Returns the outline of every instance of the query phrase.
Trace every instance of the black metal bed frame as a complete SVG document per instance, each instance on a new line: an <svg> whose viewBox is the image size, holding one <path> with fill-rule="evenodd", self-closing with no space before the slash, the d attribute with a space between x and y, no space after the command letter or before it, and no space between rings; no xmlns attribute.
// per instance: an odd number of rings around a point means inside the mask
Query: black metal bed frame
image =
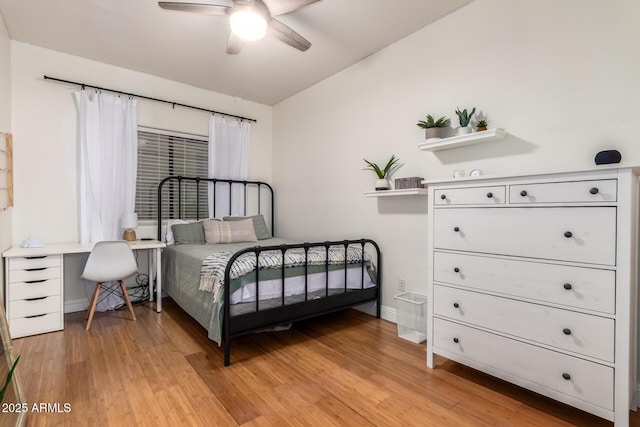
<svg viewBox="0 0 640 427"><path fill-rule="evenodd" d="M233 254L225 269L224 284L223 328L224 366L230 365L230 340L236 337L271 327L315 317L370 302L376 302L376 317L381 318L381 255L379 247L375 241L368 239L357 239L267 246L259 246L243 249ZM260 311L259 286L260 269L256 267L256 294L255 311L249 313L232 316L230 302L230 275L233 264L241 256L253 253L256 258L256 266L261 252L268 251L281 251L283 259L286 251L292 249L304 249L305 257L304 273L305 283L304 303L285 304L285 265L281 266L282 299L280 306ZM247 216L247 186L257 186L257 214L262 213L261 195L263 187L270 195L271 223L271 231L274 236L274 195L272 187L267 183L259 181L233 180L210 178L171 176L162 180L158 187L158 240L162 240L162 188L167 182L178 181L178 217L182 214L182 182L196 182L196 196L199 200L199 186L201 182L213 182L214 212L216 183L227 183L229 187L229 210L231 206L233 185L242 185L244 189L244 215ZM325 295L318 298L308 299L308 251L312 248L325 248L326 254L324 267L325 279ZM345 251L344 274L344 290L329 296L329 248L342 245ZM350 245L360 245L364 261L359 263L361 271L361 289L348 289L347 282L348 265L346 253ZM376 250L375 287L364 288L365 262L364 258L365 248L369 244ZM199 204L197 199L196 220L200 220Z"/></svg>

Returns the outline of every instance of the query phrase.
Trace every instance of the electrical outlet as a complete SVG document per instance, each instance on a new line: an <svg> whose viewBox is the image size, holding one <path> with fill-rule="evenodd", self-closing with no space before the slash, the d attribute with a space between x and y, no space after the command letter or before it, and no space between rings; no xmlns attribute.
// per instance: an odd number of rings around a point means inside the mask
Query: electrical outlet
<svg viewBox="0 0 640 427"><path fill-rule="evenodd" d="M398 290L402 292L404 292L406 288L406 281L403 279L399 279L398 284Z"/></svg>

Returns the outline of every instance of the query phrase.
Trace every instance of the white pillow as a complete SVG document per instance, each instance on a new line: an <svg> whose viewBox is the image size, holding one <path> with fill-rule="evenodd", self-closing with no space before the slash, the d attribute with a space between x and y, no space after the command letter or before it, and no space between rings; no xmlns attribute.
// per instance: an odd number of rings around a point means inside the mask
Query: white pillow
<svg viewBox="0 0 640 427"><path fill-rule="evenodd" d="M168 245L172 245L175 243L173 234L171 226L175 224L187 224L188 222L184 220L180 219L171 219L167 221L166 230L165 243Z"/></svg>

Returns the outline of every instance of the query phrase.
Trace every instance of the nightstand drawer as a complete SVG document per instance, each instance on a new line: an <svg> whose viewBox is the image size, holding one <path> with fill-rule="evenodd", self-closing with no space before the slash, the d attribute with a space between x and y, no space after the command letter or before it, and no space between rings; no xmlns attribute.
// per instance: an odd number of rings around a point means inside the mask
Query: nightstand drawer
<svg viewBox="0 0 640 427"><path fill-rule="evenodd" d="M11 322L15 319L20 318L34 316L56 312L61 312L61 295L52 295L54 296L43 297L35 299L10 301L9 304L10 305L9 310Z"/></svg>
<svg viewBox="0 0 640 427"><path fill-rule="evenodd" d="M597 202L615 202L617 199L617 180L613 179L609 180L600 180L568 182L536 184L512 185L509 188L509 200L511 204L530 203L560 203Z"/></svg>
<svg viewBox="0 0 640 427"><path fill-rule="evenodd" d="M57 278L55 279L44 279L31 282L17 282L9 284L9 293L11 301L42 297L62 294L61 283L61 279Z"/></svg>
<svg viewBox="0 0 640 427"><path fill-rule="evenodd" d="M60 267L39 267L26 270L14 270L10 272L10 282L30 282L49 279L61 279L61 272Z"/></svg>
<svg viewBox="0 0 640 427"><path fill-rule="evenodd" d="M483 370L488 370L493 374L539 392L549 389L564 395L563 402L575 405L574 399L578 399L589 404L609 411L613 410L614 382L614 369L603 365L514 340L466 326L436 318L434 322L434 346L440 355L444 351L446 356L463 363L469 364Z"/></svg>
<svg viewBox="0 0 640 427"><path fill-rule="evenodd" d="M62 264L62 259L61 255L50 255L48 256L22 257L9 258L9 262L10 266L10 270L14 270L31 269L47 267L60 267Z"/></svg>
<svg viewBox="0 0 640 427"><path fill-rule="evenodd" d="M613 266L616 262L616 207L496 208L477 208L434 209L434 248L484 253L609 265Z"/></svg>
<svg viewBox="0 0 640 427"><path fill-rule="evenodd" d="M485 187L463 188L435 190L435 194L434 204L438 206L474 204L486 204L490 205L503 204L506 202L506 190L505 186L489 186Z"/></svg>
<svg viewBox="0 0 640 427"><path fill-rule="evenodd" d="M615 314L615 271L609 270L533 262L436 251L434 255L434 281L462 286L471 290L483 290L505 295L543 302L549 302L573 308L591 310L609 314Z"/></svg>
<svg viewBox="0 0 640 427"><path fill-rule="evenodd" d="M33 317L27 317L12 319L9 323L10 334L12 338L16 338L59 330L63 330L63 318L61 312L55 312Z"/></svg>
<svg viewBox="0 0 640 427"><path fill-rule="evenodd" d="M615 321L611 319L522 301L436 285L434 289L434 314L471 325L477 326L553 347L610 362L614 362L614 333Z"/></svg>

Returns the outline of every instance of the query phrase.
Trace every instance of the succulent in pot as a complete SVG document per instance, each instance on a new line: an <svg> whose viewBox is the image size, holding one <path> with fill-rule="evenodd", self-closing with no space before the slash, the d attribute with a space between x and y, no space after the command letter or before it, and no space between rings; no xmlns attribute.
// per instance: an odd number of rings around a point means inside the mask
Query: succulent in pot
<svg viewBox="0 0 640 427"><path fill-rule="evenodd" d="M436 139L441 139L443 135L444 128L450 127L450 119L445 116L441 117L436 120L431 114L427 114L425 120L422 120L417 123L417 127L418 126L425 129L425 137L427 140Z"/></svg>
<svg viewBox="0 0 640 427"><path fill-rule="evenodd" d="M467 109L461 110L458 107L455 112L458 116L460 125L461 126L458 130L458 134L466 134L471 132L471 127L469 127L470 121L476 110L475 106L469 114L467 111Z"/></svg>
<svg viewBox="0 0 640 427"><path fill-rule="evenodd" d="M488 122L485 120L479 120L477 124L477 131L485 131L487 130Z"/></svg>

